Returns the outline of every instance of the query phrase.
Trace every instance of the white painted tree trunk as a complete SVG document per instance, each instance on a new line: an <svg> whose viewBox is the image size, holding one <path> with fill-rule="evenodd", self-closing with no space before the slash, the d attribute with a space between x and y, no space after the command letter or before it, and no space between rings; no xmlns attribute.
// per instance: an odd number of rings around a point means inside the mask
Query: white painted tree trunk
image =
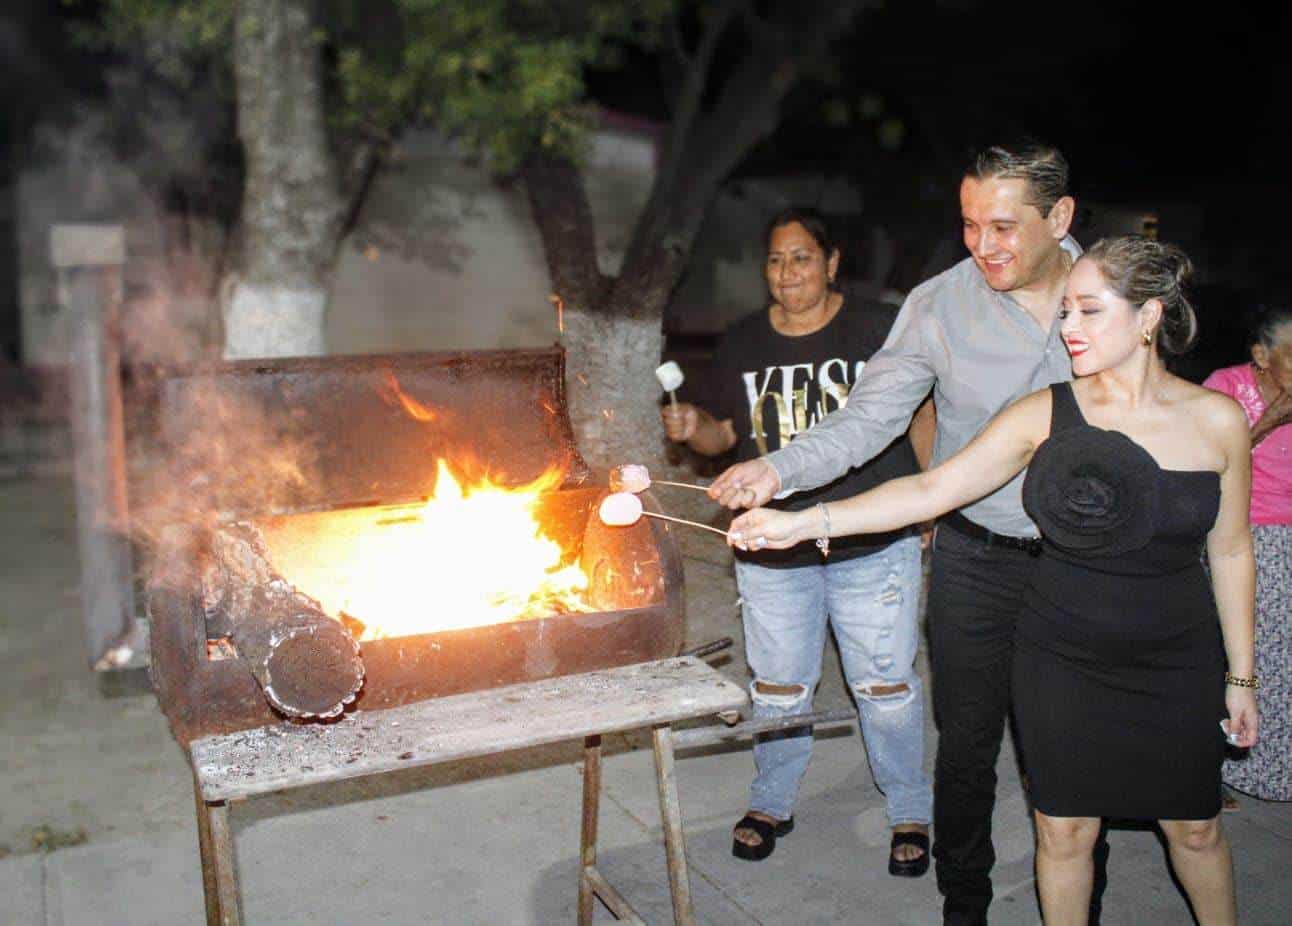
<svg viewBox="0 0 1292 926"><path fill-rule="evenodd" d="M325 353L324 322L327 294L324 288L293 288L268 284L255 284L240 280L233 283L225 308L225 359L321 355Z"/></svg>
<svg viewBox="0 0 1292 926"><path fill-rule="evenodd" d="M324 352L324 319L327 279L338 245L343 208L334 160L327 138L321 48L314 0L238 0L235 22L234 66L237 88L239 136L247 163L241 217L242 238L237 273L224 286L225 356L231 358L316 355Z"/></svg>

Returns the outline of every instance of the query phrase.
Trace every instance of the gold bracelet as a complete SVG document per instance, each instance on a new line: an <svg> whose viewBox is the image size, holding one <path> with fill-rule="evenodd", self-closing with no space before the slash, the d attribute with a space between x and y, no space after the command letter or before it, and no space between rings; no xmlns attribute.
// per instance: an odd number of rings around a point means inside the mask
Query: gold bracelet
<svg viewBox="0 0 1292 926"><path fill-rule="evenodd" d="M1248 677L1237 677L1226 671L1225 676L1225 684L1234 686L1253 689L1259 689L1260 685L1256 676Z"/></svg>

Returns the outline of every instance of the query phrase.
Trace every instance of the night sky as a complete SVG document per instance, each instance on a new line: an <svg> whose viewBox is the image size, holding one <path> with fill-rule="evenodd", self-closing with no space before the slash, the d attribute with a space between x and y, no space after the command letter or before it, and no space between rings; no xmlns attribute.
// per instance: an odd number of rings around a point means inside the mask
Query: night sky
<svg viewBox="0 0 1292 926"><path fill-rule="evenodd" d="M963 11L927 13L922 3L892 4L894 11L874 14L869 28L864 15L857 40L856 83L876 82L912 124L911 146L918 150L934 137L948 152L999 132L1027 131L1057 143L1070 157L1078 189L1128 199L1184 194L1218 182L1247 179L1267 144L1274 115L1273 72L1283 53L1276 29L1232 20L1205 22L1183 18L1182 5L1158 3L1087 3L1072 6L1080 11L1059 23L1050 4L1012 2L963 4ZM1287 38L1286 7L1282 31Z"/></svg>
<svg viewBox="0 0 1292 926"><path fill-rule="evenodd" d="M868 158L886 154L866 145L875 128L858 122L832 129L821 120L828 98L854 104L865 92L879 95L886 115L899 117L908 130L897 156L909 164L956 164L966 147L982 137L1025 130L1058 143L1069 155L1079 189L1129 201L1159 196L1223 198L1227 184L1247 188L1267 182L1273 164L1287 159L1287 50L1292 41L1292 15L1287 4L1224 3L1193 13L1187 5L1159 0L1065 4L1003 0L890 0L859 15L853 34L839 42L840 81L834 88L807 81L793 94L782 130L749 160L745 172L820 167L853 169L864 175ZM0 83L8 123L34 115L42 101L57 99L59 89L92 93L105 59L71 47L64 26L70 19L92 17L95 3L48 1L4 12L6 76ZM624 73L591 76L592 93L609 105L657 118L667 118L656 62L636 55Z"/></svg>
<svg viewBox="0 0 1292 926"><path fill-rule="evenodd" d="M1159 1L1067 4L1072 15L1056 16L1058 4L1006 2L932 5L939 7L961 6L961 11L935 14L943 28L921 31L922 3L889 4L905 15L876 14L873 40L862 22L863 43L892 48L910 44L929 87L940 91L945 109L986 127L998 118L1051 139L1067 151L1081 185L1130 197L1186 193L1214 182L1250 180L1253 169L1268 166L1263 154L1274 141L1274 126L1284 119L1283 106L1275 107L1276 70L1284 73L1290 20L1286 4L1276 7L1280 22L1254 12L1255 4L1212 4L1206 14L1189 11L1189 5ZM901 40L935 30L935 42Z"/></svg>
<svg viewBox="0 0 1292 926"><path fill-rule="evenodd" d="M1016 0L888 0L882 8L861 13L852 34L840 41L837 83L805 82L791 95L781 129L746 160L737 175L766 176L800 169L851 174L863 189L885 191L894 198L885 211L926 211L939 230L954 231L956 186L966 151L987 140L1029 134L1054 142L1069 156L1078 200L1163 212L1163 237L1171 236L1170 213L1186 211L1195 239L1200 227L1220 274L1233 273L1235 286L1255 290L1292 287L1282 245L1291 237L1277 224L1287 185L1273 174L1275 164L1288 160L1286 55L1292 40L1292 16L1287 5L1224 3L1199 14L1183 4L1160 2L1023 3ZM612 106L663 119L668 112L655 80L656 63L639 55L626 73L593 76L592 88ZM901 146L889 151L877 142L877 126L893 117L906 129ZM883 111L869 121L856 114L862 96L878 97ZM832 124L822 114L840 104L852 113L846 124Z"/></svg>
<svg viewBox="0 0 1292 926"><path fill-rule="evenodd" d="M853 32L838 43L837 80L829 84L807 79L790 95L781 129L752 153L733 178L813 171L851 175L863 190L885 192L890 201L877 204L880 216L920 216L934 235L955 234L955 188L964 154L975 142L1025 132L1053 141L1070 156L1078 199L1153 209L1184 205L1201 221L1206 254L1220 275L1245 292L1292 291L1292 261L1283 253L1291 235L1279 224L1287 210L1286 182L1273 171L1289 160L1287 50L1292 43L1292 15L1287 4L1225 3L1197 12L1184 4L1160 2L1025 3L1014 0L888 0L859 16ZM71 46L65 27L69 19L92 17L95 3L18 4L0 14L0 49L7 64L0 82L0 144L5 175L21 168L31 126L46 118L52 106L101 93L105 58ZM588 76L594 100L621 111L662 120L668 118L657 59L635 52L622 71ZM895 149L878 143L878 127L886 118L900 122L905 134ZM862 100L879 101L879 114L861 115ZM1164 219L1162 237L1171 238L1172 228Z"/></svg>

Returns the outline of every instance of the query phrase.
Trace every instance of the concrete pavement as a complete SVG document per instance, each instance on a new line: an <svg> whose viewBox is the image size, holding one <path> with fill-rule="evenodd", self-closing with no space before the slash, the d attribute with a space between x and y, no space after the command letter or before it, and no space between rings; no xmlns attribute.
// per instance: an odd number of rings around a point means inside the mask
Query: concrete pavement
<svg viewBox="0 0 1292 926"><path fill-rule="evenodd" d="M0 577L4 590L0 612L0 923L45 926L201 923L203 909L189 768L140 678L98 679L88 671L80 629L72 490L66 478L0 482ZM245 921L250 924L351 923L548 924L574 921L581 781L577 743L264 797L238 804L232 810ZM854 727L821 734L796 814L798 827L765 863L751 864L730 857L730 828L743 811L753 762L744 746L680 753L678 773L696 910L701 922L714 924L939 923L940 904L931 875L913 882L886 875L888 830ZM650 752L642 736L607 738L599 865L649 922L669 922L670 908ZM1241 813L1225 815L1238 873L1242 923L1271 925L1292 922L1292 806L1244 799ZM1151 831L1114 830L1106 924L1188 923L1184 900L1167 876L1164 851ZM993 924L1038 923L1032 876L1032 832L1011 749L1005 748L999 766ZM729 559L716 537L683 533L692 643L739 633ZM816 703L829 708L847 701L833 652ZM737 646L722 671L742 680L746 672ZM936 740L929 720L929 756Z"/></svg>

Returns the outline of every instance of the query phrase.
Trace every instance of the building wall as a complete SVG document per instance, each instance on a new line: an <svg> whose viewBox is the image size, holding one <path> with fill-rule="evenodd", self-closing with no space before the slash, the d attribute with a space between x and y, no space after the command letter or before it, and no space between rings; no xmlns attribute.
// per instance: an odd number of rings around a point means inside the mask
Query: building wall
<svg viewBox="0 0 1292 926"><path fill-rule="evenodd" d="M406 136L398 154L375 179L355 231L342 245L333 277L325 327L329 353L344 354L408 351L534 347L552 344L559 335L542 245L522 186L498 182L454 145L427 131ZM128 361L183 360L220 353L221 323L211 296L224 234L212 221L161 213L129 168L100 156L24 170L18 183L23 363L28 365L61 366L66 354L65 324L48 261L48 227L59 222L108 221L126 224L128 254L124 355ZM830 212L853 221L863 216L860 192L831 178L807 176L743 180L722 191L705 221L692 260L667 312L665 331L682 335L712 335L767 302L763 272L763 226L774 212L789 204L827 204ZM617 118L594 136L585 170L586 189L596 224L599 264L606 274L617 273L652 184L658 152L655 127ZM848 254L851 272L865 280L878 273L874 249L867 255Z"/></svg>
<svg viewBox="0 0 1292 926"><path fill-rule="evenodd" d="M333 283L327 326L328 347L335 353L544 346L557 340L557 322L542 245L520 185L500 185L453 148L428 134L411 137L398 161L377 179L356 233L345 243ZM608 130L595 137L586 172L588 194L597 229L599 258L604 272L617 271L634 224L648 196L654 173L654 141L640 134Z"/></svg>
<svg viewBox="0 0 1292 926"><path fill-rule="evenodd" d="M522 187L498 183L456 147L429 133L413 133L402 143L400 156L377 177L355 232L343 243L331 284L326 330L329 351L338 354L449 349L477 349L543 346L557 340L556 319L542 246ZM124 312L127 359L185 359L209 351L220 330L216 307L207 296L221 239L217 229L193 231L188 223L161 213L128 167L96 159L92 171L70 163L28 168L18 182L19 265L23 363L59 367L66 358L66 321L56 296L48 252L49 226L62 222L106 221L124 224L127 230L127 303ZM588 195L597 225L599 256L604 271L616 272L653 180L656 153L653 133L619 126L602 131L593 140L586 171ZM179 241L203 243L197 253L176 246Z"/></svg>

